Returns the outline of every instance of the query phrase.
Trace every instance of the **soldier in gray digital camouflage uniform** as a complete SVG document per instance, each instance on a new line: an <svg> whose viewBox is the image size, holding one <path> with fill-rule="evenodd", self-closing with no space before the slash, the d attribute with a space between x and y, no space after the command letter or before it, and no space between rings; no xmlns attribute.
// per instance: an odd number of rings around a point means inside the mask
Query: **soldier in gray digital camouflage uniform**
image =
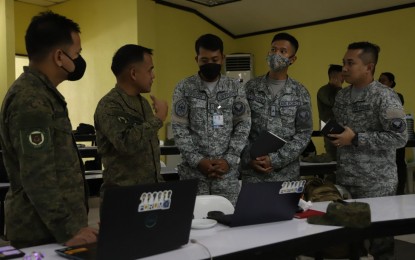
<svg viewBox="0 0 415 260"><path fill-rule="evenodd" d="M96 242L98 230L88 227L87 209L82 164L72 135L72 128L65 100L56 87L64 80L79 80L83 75L87 65L81 56L80 30L78 24L62 16L47 11L33 18L26 32L26 46L30 64L8 90L2 105L0 127L4 162L10 182L10 187L7 193L5 203L5 219L8 238L13 246L20 248L55 242L64 243L69 246Z"/></svg>
<svg viewBox="0 0 415 260"><path fill-rule="evenodd" d="M293 64L296 59L296 52L298 49L298 41L292 36L286 33L280 33L275 35L271 43L271 48L267 60L270 70L267 74L248 81L246 88L247 97L251 110L252 125L249 137L249 144L244 150L241 163L242 175L243 182L283 181L299 179L300 171L299 157L310 141L312 130L311 103L309 94L306 88L300 83L291 78L287 74L289 65ZM285 145L275 152L256 158L251 158L250 153L251 147L259 135L263 130L267 130L277 135L287 141Z"/></svg>
<svg viewBox="0 0 415 260"><path fill-rule="evenodd" d="M369 42L357 42L349 45L343 60L343 74L345 81L351 85L338 92L334 106L334 114L337 121L345 127L345 132L331 135L335 139L331 142L338 147L338 169L336 173L337 182L348 190L354 198L361 198L387 196L395 195L397 186L397 171L395 159L396 149L405 146L407 139L405 116L404 110L396 93L391 89L374 80L374 73L378 58L379 47ZM377 259L395 259L393 252L393 237L389 238L376 239L372 242L371 253Z"/></svg>
<svg viewBox="0 0 415 260"><path fill-rule="evenodd" d="M198 194L211 194L222 195L235 204L239 192L238 169L241 152L246 143L251 123L250 112L244 91L240 84L235 80L220 74L221 66L224 60L222 39L214 35L207 34L202 36L196 41L195 48L197 54L196 61L200 68L198 73L179 82L175 89L173 97L172 126L175 142L181 153L183 161L179 167L179 172L181 179L198 178L199 182Z"/></svg>
<svg viewBox="0 0 415 260"><path fill-rule="evenodd" d="M152 83L155 76L153 71L152 50L138 45L129 44L120 48L114 55L111 68L117 80L116 86L100 100L97 106L94 117L97 139L98 151L102 158L104 168L103 175L104 180L101 189L101 195L109 186L124 186L145 183L153 183L163 181L160 172L160 150L158 136L158 132L167 116L167 103L151 95L155 111L154 115L149 103L141 94L150 92Z"/></svg>

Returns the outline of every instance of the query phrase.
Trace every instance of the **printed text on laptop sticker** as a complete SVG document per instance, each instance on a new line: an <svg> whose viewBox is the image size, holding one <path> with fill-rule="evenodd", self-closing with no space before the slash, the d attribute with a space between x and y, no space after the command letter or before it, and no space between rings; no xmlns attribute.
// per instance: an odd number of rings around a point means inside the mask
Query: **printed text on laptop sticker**
<svg viewBox="0 0 415 260"><path fill-rule="evenodd" d="M283 182L281 188L279 192L279 194L296 193L301 193L304 191L304 187L306 182L305 180L302 180L298 181L289 181Z"/></svg>
<svg viewBox="0 0 415 260"><path fill-rule="evenodd" d="M157 210L164 210L169 209L171 204L172 190L165 190L163 191L142 193L140 197L140 203L138 208L138 212L152 211Z"/></svg>

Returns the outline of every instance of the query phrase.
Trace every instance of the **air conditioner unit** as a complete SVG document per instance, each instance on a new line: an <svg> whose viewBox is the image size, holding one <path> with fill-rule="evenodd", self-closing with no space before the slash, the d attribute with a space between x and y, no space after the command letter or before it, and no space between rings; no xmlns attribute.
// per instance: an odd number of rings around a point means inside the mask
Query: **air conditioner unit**
<svg viewBox="0 0 415 260"><path fill-rule="evenodd" d="M251 54L228 54L230 55L226 55L225 64L225 71L227 76L238 79L242 84L243 85L249 80L253 78L254 77L253 68L253 55Z"/></svg>

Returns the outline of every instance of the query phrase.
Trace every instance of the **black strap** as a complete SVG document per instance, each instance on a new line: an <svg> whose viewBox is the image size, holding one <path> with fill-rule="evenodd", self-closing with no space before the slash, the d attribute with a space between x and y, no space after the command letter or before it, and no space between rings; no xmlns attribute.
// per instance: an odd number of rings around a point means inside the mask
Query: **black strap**
<svg viewBox="0 0 415 260"><path fill-rule="evenodd" d="M85 169L82 158L78 149L77 146L74 135L72 133L72 141L75 149L76 149L80 166L82 178L83 179L85 196L85 201L84 201L87 212L88 214L89 210L89 206L88 202L89 196L89 187L85 177Z"/></svg>

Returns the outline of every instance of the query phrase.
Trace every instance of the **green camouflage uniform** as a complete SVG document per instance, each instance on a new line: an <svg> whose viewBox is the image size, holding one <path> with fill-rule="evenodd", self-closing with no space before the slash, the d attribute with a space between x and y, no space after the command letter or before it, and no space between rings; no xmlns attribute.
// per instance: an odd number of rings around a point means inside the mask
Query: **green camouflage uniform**
<svg viewBox="0 0 415 260"><path fill-rule="evenodd" d="M249 144L244 151L241 164L242 174L242 180L247 182L278 181L285 181L298 179L300 174L300 169L299 156L309 143L311 137L312 129L311 103L309 94L306 88L301 84L293 79L288 77L284 87L281 92L274 99L267 83L267 74L248 81L245 87L249 104L251 109L252 125L249 137ZM261 174L254 171L248 164L250 160L250 147L262 130L267 130L279 136L288 142L276 152L269 154L273 169L272 173L266 174Z"/></svg>
<svg viewBox="0 0 415 260"><path fill-rule="evenodd" d="M179 173L182 179L199 178L199 194L210 194L221 195L227 198L235 204L239 191L238 168L241 152L246 143L251 123L250 118L250 112L245 93L243 89L237 81L228 77L221 76L217 86L212 93L202 85L202 81L199 75L194 75L179 82L175 89L173 97L172 126L175 142L181 153L183 161L179 168ZM228 162L230 169L223 179L209 179L196 168L203 158L218 159L224 159ZM224 123L222 127L213 127L213 114L222 114Z"/></svg>
<svg viewBox="0 0 415 260"><path fill-rule="evenodd" d="M335 99L337 92L343 88L329 83L323 86L318 90L317 97L317 102L319 115L319 119L326 122L330 119L334 119L333 107L334 105ZM326 153L330 155L332 160L336 160L337 147L334 146L328 138L324 138L324 145Z"/></svg>
<svg viewBox="0 0 415 260"><path fill-rule="evenodd" d="M26 247L53 242L63 243L70 239L83 227L87 226L87 211L85 202L84 179L79 157L72 135L72 128L64 98L52 84L46 76L26 66L24 72L14 83L9 90L3 102L1 113L1 134L3 154L3 158L10 182L10 187L6 197L5 205L7 236L13 246Z"/></svg>
<svg viewBox="0 0 415 260"><path fill-rule="evenodd" d="M339 123L349 127L358 135L358 146L351 145L338 148L338 169L336 173L336 179L339 184L345 186L354 198L387 196L396 194L397 182L397 173L395 157L397 148L405 146L407 138L405 115L403 108L394 90L374 81L366 87L361 94L356 100L352 100L351 95L352 87L343 88L337 95L334 107L334 112L336 119Z"/></svg>
<svg viewBox="0 0 415 260"><path fill-rule="evenodd" d="M120 88L116 86L100 100L96 109L94 116L97 140L98 152L102 157L103 167L104 165L102 192L108 187L113 186L123 186L134 185L142 183L151 183L163 181L160 172L160 152L158 136L158 130L162 127L163 123L159 118L155 117L148 101L140 95L136 96L129 96Z"/></svg>
<svg viewBox="0 0 415 260"><path fill-rule="evenodd" d="M321 87L318 91L317 96L317 100L319 115L320 120L326 122L330 119L334 118L333 108L337 92L341 90L342 88L335 85L333 85L329 83Z"/></svg>

